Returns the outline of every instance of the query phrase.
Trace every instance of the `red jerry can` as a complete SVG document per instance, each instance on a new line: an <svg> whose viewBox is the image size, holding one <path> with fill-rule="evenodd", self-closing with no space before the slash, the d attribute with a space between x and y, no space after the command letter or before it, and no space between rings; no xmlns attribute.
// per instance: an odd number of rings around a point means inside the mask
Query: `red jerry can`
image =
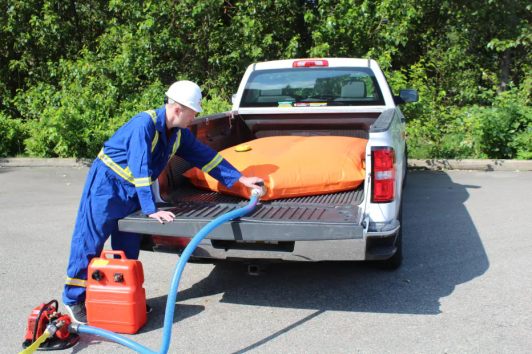
<svg viewBox="0 0 532 354"><path fill-rule="evenodd" d="M137 332L147 321L145 289L143 287L144 279L143 268L140 261L127 259L123 251L104 250L99 258L94 258L88 266L86 302L88 325L101 328L120 333L132 334ZM119 255L121 259L108 259L105 255Z"/></svg>

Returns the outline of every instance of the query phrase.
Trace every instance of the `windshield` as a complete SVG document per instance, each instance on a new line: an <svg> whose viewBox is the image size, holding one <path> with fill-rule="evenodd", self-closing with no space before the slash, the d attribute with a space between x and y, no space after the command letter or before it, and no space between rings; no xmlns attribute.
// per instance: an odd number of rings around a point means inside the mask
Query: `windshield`
<svg viewBox="0 0 532 354"><path fill-rule="evenodd" d="M252 73L246 85L240 107L305 107L328 106L365 106L384 105L384 100L373 72L370 68L354 67L312 67L308 68L298 68L263 70L256 71Z"/></svg>

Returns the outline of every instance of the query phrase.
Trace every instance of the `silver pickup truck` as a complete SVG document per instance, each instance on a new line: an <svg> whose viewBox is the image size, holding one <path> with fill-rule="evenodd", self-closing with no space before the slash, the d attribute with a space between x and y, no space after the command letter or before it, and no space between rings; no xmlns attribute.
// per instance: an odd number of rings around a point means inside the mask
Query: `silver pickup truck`
<svg viewBox="0 0 532 354"><path fill-rule="evenodd" d="M197 118L190 128L200 141L218 151L259 138L286 135L309 136L325 135L355 137L367 139L365 181L357 189L336 193L261 202L251 214L221 226L200 243L192 256L199 258L238 260L331 261L351 261L378 260L384 268L397 269L402 263L402 193L407 173L407 152L405 130L405 118L397 105L419 100L416 90L401 90L399 96L394 96L380 67L373 59L323 58L273 61L253 64L249 66L233 99L232 111ZM175 155L153 187L159 207L172 211L176 216L173 223L160 224L157 220L148 218L139 211L119 221L119 230L143 234L142 249L151 251L180 253L198 231L217 216L243 206L248 202L240 198L197 189L182 174L192 167L184 160Z"/></svg>

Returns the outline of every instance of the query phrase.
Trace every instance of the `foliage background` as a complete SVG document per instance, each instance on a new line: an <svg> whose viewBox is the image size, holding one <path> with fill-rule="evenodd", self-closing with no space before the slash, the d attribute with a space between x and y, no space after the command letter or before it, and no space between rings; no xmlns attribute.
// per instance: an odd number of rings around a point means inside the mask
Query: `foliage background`
<svg viewBox="0 0 532 354"><path fill-rule="evenodd" d="M119 0L0 0L0 156L71 157L95 157L103 142L122 124L139 111L160 106L165 88L178 79L188 79L200 83L206 96L203 106L207 115L230 108L229 100L247 66L252 62L289 58L312 57L350 57L373 58L381 64L395 93L402 88L414 88L420 91L420 102L405 106L410 157L422 158L507 158L532 159L532 2L525 0L249 0L178 0L127 1Z"/></svg>

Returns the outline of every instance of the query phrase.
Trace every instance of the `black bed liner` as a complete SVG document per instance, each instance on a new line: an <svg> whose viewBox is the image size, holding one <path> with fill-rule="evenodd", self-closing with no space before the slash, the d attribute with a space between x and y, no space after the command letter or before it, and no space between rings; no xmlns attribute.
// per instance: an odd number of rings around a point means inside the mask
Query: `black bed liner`
<svg viewBox="0 0 532 354"><path fill-rule="evenodd" d="M275 240L279 241L351 239L362 237L362 227L358 224L361 219L359 205L363 198L363 186L353 190L329 194L261 202L251 214L221 226L211 233L207 238L226 240ZM121 231L181 237L192 237L206 224L221 215L244 206L248 201L242 198L201 190L189 185L178 189L169 197L170 203L158 204L159 208L173 212L176 216L172 223L161 224L156 220L148 218L139 211L119 221L119 227Z"/></svg>
<svg viewBox="0 0 532 354"><path fill-rule="evenodd" d="M363 199L363 187L360 186L356 189L342 192L302 197L298 197L262 202L262 204L281 205L304 205L327 206L331 207L349 205L357 205L361 203ZM199 189L190 184L174 191L170 197L170 203L176 205L184 203L207 204L211 203L240 204L247 204L248 200L242 198Z"/></svg>

